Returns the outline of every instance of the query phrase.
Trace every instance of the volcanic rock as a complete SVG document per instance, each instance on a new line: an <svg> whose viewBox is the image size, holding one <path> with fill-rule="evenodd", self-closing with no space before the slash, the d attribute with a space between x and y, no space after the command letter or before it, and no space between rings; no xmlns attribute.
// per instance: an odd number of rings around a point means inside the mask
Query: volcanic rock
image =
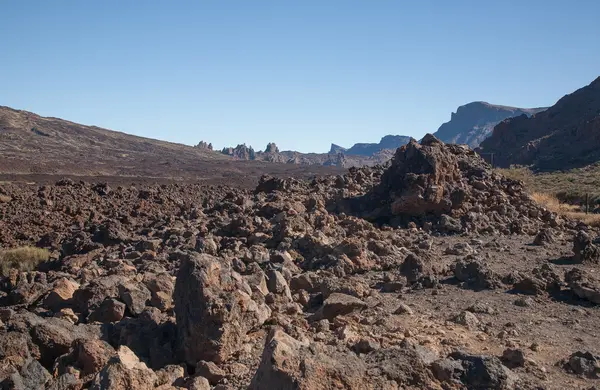
<svg viewBox="0 0 600 390"><path fill-rule="evenodd" d="M193 364L201 360L220 362L225 360L239 349L246 333L251 329L262 324L270 315L270 310L263 304L255 302L251 297L251 289L243 280L240 275L229 269L223 259L216 258L205 254L200 255L190 255L183 258L177 277L175 292L175 310L179 335L186 362Z"/></svg>

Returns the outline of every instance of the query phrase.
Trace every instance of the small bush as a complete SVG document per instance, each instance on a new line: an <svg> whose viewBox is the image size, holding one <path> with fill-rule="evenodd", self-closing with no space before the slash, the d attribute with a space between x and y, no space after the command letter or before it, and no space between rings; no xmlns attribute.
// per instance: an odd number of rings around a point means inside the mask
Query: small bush
<svg viewBox="0 0 600 390"><path fill-rule="evenodd" d="M33 270L41 263L48 260L50 255L49 251L45 249L32 247L20 247L18 248L8 249L0 251L0 275L7 276L11 268L15 268L21 271L29 271Z"/></svg>

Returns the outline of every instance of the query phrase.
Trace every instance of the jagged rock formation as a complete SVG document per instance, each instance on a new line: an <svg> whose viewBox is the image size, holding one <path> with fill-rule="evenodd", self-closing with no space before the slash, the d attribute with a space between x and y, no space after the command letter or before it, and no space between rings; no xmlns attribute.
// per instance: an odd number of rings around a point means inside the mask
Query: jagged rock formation
<svg viewBox="0 0 600 390"><path fill-rule="evenodd" d="M530 117L524 115L503 121L495 127L492 135L481 144L480 152L485 152L484 157L489 158L492 152L494 156L494 164L505 168L512 164L523 165L532 165L535 169L546 170L565 169L587 165L600 160L600 76L590 84L560 99L556 104L544 111Z"/></svg>
<svg viewBox="0 0 600 390"><path fill-rule="evenodd" d="M232 157L238 160L255 160L256 154L254 150L251 146L249 147L244 144L238 144L235 148L231 147L227 147L222 149L221 153Z"/></svg>
<svg viewBox="0 0 600 390"><path fill-rule="evenodd" d="M279 153L279 150L276 144L274 143L269 143L265 149L265 152L263 153Z"/></svg>
<svg viewBox="0 0 600 390"><path fill-rule="evenodd" d="M329 154L335 154L342 153L346 152L347 149L341 146L332 143L330 149Z"/></svg>
<svg viewBox="0 0 600 390"><path fill-rule="evenodd" d="M441 125L433 135L446 143L462 144L466 144L473 148L477 147L483 140L490 136L495 126L500 122L505 119L522 115L530 116L547 109L545 108L520 108L496 105L490 104L486 102L474 102L458 107L456 113L451 113L451 120Z"/></svg>
<svg viewBox="0 0 600 390"><path fill-rule="evenodd" d="M208 143L204 141L200 141L195 147L201 149L213 151L213 147L212 143Z"/></svg>

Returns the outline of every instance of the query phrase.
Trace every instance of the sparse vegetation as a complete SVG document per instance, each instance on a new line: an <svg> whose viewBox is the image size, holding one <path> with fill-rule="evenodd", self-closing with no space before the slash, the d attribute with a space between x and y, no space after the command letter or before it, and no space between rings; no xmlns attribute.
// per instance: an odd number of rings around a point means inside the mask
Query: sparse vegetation
<svg viewBox="0 0 600 390"><path fill-rule="evenodd" d="M592 226L600 226L600 214L594 213L600 203L600 163L585 167L566 171L535 173L524 167L505 169L497 169L498 172L509 178L523 181L526 188L536 202L556 213L572 219L581 221ZM586 197L588 204L588 213L586 213Z"/></svg>
<svg viewBox="0 0 600 390"><path fill-rule="evenodd" d="M581 209L581 206L563 203L561 203L557 197L550 194L538 192L532 193L532 197L538 204L542 205L553 212L571 219L580 221L592 226L600 227L600 214L588 213Z"/></svg>
<svg viewBox="0 0 600 390"><path fill-rule="evenodd" d="M0 252L0 275L7 276L11 268L15 268L21 271L30 271L36 268L40 263L48 260L50 255L49 251L45 249L25 246L17 248L2 250Z"/></svg>
<svg viewBox="0 0 600 390"><path fill-rule="evenodd" d="M585 167L565 171L561 171L534 173L529 168L521 168L499 169L497 171L507 177L518 180L522 180L525 184L526 188L530 193L537 192L553 195L563 203L565 203L583 206L587 195L591 210L600 202L600 163L596 163Z"/></svg>

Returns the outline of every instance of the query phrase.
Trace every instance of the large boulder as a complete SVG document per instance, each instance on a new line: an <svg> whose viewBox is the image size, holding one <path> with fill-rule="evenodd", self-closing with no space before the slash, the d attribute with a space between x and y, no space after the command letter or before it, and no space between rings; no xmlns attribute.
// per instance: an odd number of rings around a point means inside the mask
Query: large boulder
<svg viewBox="0 0 600 390"><path fill-rule="evenodd" d="M327 389L341 388L348 389L368 389L373 388L365 381L366 365L354 355L348 354L343 356L331 356L321 353L312 353L307 342L300 342L279 329L274 328L269 335L262 356L261 362L250 384L249 390L265 390L269 389L292 390Z"/></svg>
<svg viewBox="0 0 600 390"><path fill-rule="evenodd" d="M588 233L584 231L579 231L575 236L573 242L573 250L574 254L573 258L574 262L579 263L600 263L600 249L592 240L592 239Z"/></svg>
<svg viewBox="0 0 600 390"><path fill-rule="evenodd" d="M596 278L585 271L577 268L573 268L565 273L565 281L575 294L580 297L596 304L600 304L600 279Z"/></svg>
<svg viewBox="0 0 600 390"><path fill-rule="evenodd" d="M92 384L91 389L96 390L144 390L154 388L158 378L154 372L147 367L145 363L141 362L137 356L126 346L121 346L118 350L116 356L110 359L104 367L99 373Z"/></svg>
<svg viewBox="0 0 600 390"><path fill-rule="evenodd" d="M188 363L193 364L201 360L222 362L239 349L246 334L251 329L261 325L270 315L270 309L263 303L257 303L251 298L252 291L240 275L233 271L225 260L205 254L196 254L183 257L177 277L175 289L175 309L178 331L184 358Z"/></svg>

